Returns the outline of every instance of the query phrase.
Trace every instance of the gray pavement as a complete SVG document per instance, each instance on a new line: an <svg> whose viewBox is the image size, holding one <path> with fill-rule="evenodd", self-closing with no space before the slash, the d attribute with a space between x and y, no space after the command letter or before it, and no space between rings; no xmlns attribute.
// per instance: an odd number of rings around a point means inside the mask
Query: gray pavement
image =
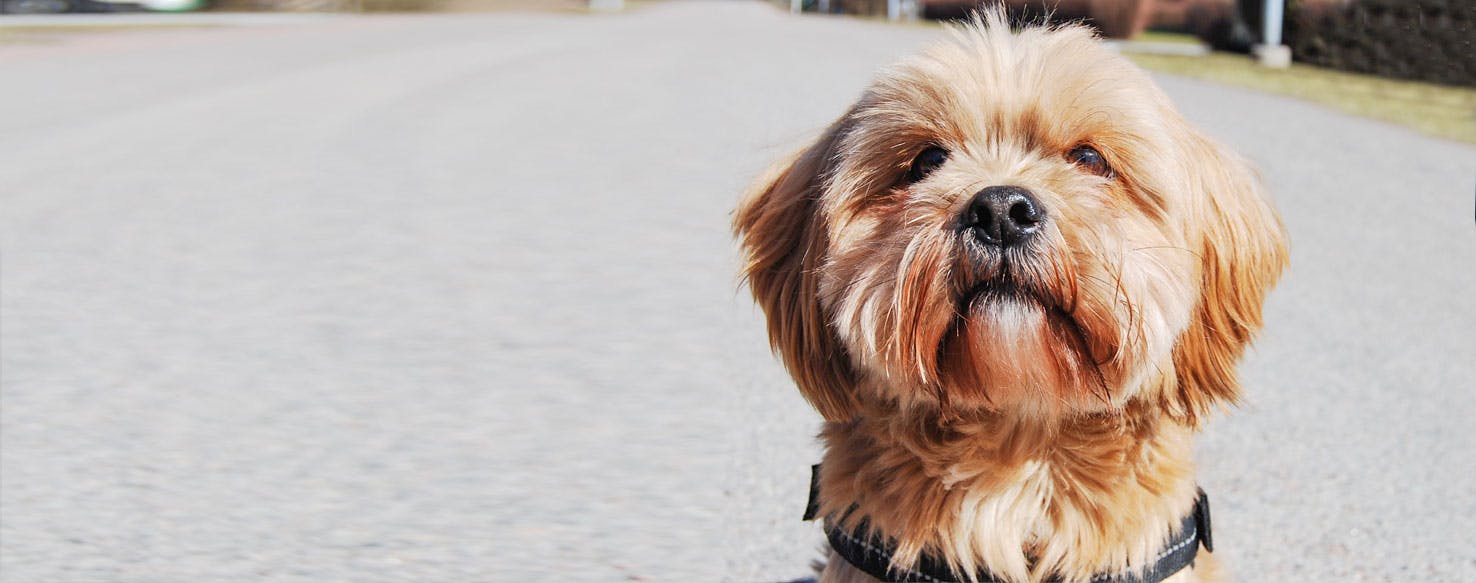
<svg viewBox="0 0 1476 583"><path fill-rule="evenodd" d="M279 26L297 24L322 23L334 20L354 17L332 13L245 13L189 12L185 13L122 12L116 13L38 14L6 14L0 17L0 28L65 30L65 29L206 27L219 26Z"/></svg>
<svg viewBox="0 0 1476 583"><path fill-rule="evenodd" d="M339 18L279 25L77 35L42 44L0 44L0 579L9 582L134 581L771 581L803 575L821 540L813 526L799 522L817 422L767 352L758 313L737 285L727 215L748 178L836 116L879 66L921 46L935 30L851 20L791 17L757 2L658 5L619 15L521 14ZM1242 581L1476 581L1476 422L1476 228L1472 221L1476 149L1285 99L1184 80L1160 79L1189 117L1259 162L1293 236L1293 270L1270 301L1267 334L1244 368L1250 403L1213 424L1199 446L1203 483L1215 498L1216 543Z"/></svg>

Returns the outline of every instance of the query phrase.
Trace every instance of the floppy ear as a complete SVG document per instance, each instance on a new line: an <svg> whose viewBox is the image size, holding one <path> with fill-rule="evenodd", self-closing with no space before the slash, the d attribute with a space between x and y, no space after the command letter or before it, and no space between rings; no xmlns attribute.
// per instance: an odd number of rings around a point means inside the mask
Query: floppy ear
<svg viewBox="0 0 1476 583"><path fill-rule="evenodd" d="M822 310L817 293L816 270L822 260L829 242L820 214L820 194L827 180L845 120L835 122L815 144L766 171L738 206L733 225L747 259L743 272L758 303L766 313L771 345L780 355L803 395L829 422L851 419L857 407L853 396L854 376L848 358Z"/></svg>
<svg viewBox="0 0 1476 583"><path fill-rule="evenodd" d="M1191 243L1198 237L1202 268L1200 300L1173 354L1178 386L1168 395L1171 413L1191 424L1195 424L1216 402L1235 403L1240 389L1235 366L1253 335L1261 329L1263 301L1287 264L1286 233L1250 164L1190 129L1188 138L1181 143L1189 148L1185 162L1194 201L1188 229Z"/></svg>

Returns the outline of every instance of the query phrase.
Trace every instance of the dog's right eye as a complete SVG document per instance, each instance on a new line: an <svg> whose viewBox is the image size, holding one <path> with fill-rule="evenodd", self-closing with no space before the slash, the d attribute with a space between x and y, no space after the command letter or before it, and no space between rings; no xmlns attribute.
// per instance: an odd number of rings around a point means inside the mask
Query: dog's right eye
<svg viewBox="0 0 1476 583"><path fill-rule="evenodd" d="M907 183L918 182L926 177L948 159L949 153L942 148L934 146L925 149L914 158L907 175Z"/></svg>

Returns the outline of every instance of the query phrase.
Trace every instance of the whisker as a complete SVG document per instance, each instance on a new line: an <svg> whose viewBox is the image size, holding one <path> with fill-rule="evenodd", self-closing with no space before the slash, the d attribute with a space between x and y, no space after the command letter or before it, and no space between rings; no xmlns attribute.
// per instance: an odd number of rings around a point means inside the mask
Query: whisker
<svg viewBox="0 0 1476 583"><path fill-rule="evenodd" d="M1202 259L1201 254L1192 249L1177 246L1167 245L1163 245L1161 246L1148 246L1131 249L1131 251L1136 252L1150 250L1166 249L1183 251Z"/></svg>

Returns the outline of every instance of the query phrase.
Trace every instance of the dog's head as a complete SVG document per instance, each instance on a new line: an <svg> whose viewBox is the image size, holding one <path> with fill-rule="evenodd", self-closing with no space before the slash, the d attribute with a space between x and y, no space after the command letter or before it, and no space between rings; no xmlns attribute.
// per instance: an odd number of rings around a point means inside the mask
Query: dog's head
<svg viewBox="0 0 1476 583"><path fill-rule="evenodd" d="M880 74L855 105L810 146L763 177L737 210L735 225L747 258L746 276L768 319L771 340L807 398L831 421L851 418L867 392L905 407L927 406L946 412L1005 411L1051 416L1116 408L1135 397L1162 406L1167 413L1192 422L1215 403L1237 398L1235 363L1260 323L1262 300L1286 263L1283 229L1248 165L1189 126L1147 76L1079 27L1010 29L996 16L953 31L950 39Z"/></svg>

